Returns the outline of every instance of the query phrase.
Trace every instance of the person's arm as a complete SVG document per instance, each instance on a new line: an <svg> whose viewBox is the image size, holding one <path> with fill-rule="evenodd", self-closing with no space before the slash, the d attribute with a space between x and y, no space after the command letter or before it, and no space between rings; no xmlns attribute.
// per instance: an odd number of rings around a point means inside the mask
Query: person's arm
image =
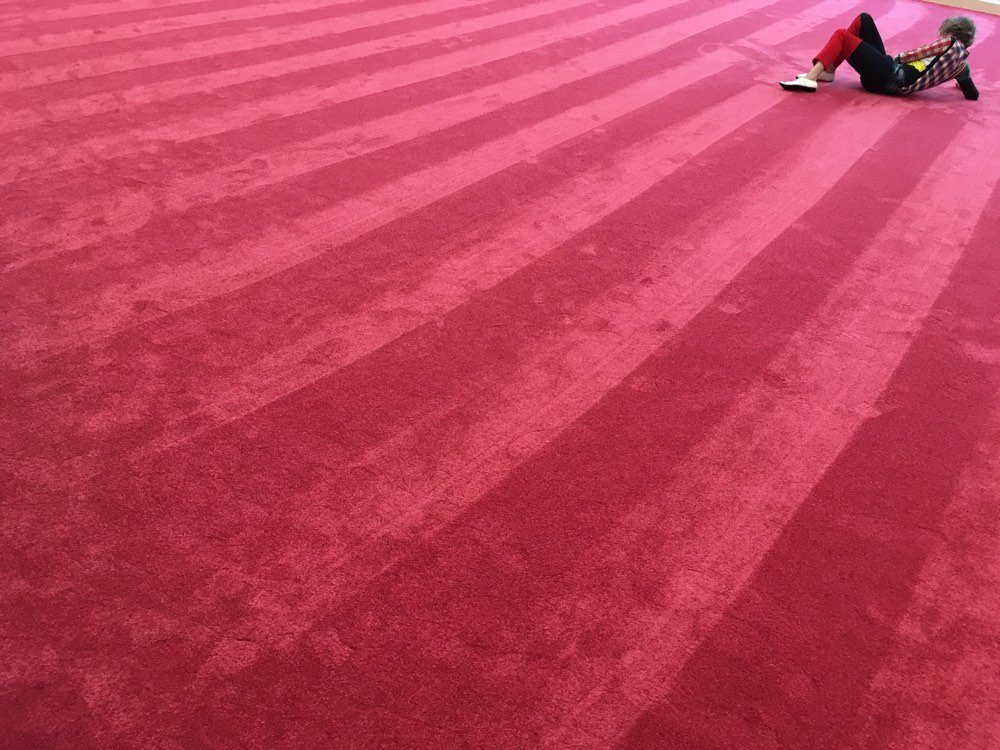
<svg viewBox="0 0 1000 750"><path fill-rule="evenodd" d="M900 62L904 64L923 59L937 57L949 48L952 43L951 38L943 37L931 43L899 54L897 58Z"/></svg>
<svg viewBox="0 0 1000 750"><path fill-rule="evenodd" d="M979 92L972 79L970 66L966 65L962 72L955 78L966 99L971 100L978 100L979 96Z"/></svg>

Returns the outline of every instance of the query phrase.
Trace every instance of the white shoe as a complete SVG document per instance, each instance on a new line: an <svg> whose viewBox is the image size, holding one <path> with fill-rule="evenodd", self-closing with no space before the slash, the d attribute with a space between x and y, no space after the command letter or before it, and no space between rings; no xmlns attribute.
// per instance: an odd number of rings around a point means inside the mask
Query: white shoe
<svg viewBox="0 0 1000 750"><path fill-rule="evenodd" d="M804 78L797 78L791 81L787 81L779 82L779 85L784 89L788 91L815 92L818 90L818 85L816 81Z"/></svg>
<svg viewBox="0 0 1000 750"><path fill-rule="evenodd" d="M819 74L818 79L821 82L833 82L835 79L835 74L826 72L824 72ZM803 78L809 74L805 73L801 73L797 75L797 78Z"/></svg>

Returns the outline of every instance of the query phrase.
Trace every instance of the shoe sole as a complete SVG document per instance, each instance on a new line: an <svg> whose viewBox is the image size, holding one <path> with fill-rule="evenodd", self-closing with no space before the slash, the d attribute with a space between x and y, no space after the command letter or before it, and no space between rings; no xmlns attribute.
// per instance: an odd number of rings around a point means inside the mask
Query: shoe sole
<svg viewBox="0 0 1000 750"><path fill-rule="evenodd" d="M793 91L809 93L815 93L817 90L817 88L811 87L807 87L789 83L779 82L780 86L787 91Z"/></svg>

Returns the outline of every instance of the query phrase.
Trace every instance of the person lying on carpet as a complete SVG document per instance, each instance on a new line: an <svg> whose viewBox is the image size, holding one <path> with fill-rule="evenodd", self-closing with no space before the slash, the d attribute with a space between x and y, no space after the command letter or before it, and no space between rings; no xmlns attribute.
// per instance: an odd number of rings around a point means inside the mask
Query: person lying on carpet
<svg viewBox="0 0 1000 750"><path fill-rule="evenodd" d="M794 80L779 82L784 89L792 91L815 92L818 88L818 81L833 82L836 69L845 61L860 74L861 86L869 92L896 95L905 95L933 87L955 78L966 99L978 100L979 93L972 79L967 60L975 35L975 23L963 15L947 18L939 28L939 38L931 43L892 57L887 54L873 17L863 12L845 29L837 29L814 60L814 67Z"/></svg>

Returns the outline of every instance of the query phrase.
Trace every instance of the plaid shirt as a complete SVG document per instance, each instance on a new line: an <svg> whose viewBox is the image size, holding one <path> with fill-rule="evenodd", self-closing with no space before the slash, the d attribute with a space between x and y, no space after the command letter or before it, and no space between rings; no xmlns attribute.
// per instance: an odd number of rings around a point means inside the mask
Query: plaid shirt
<svg viewBox="0 0 1000 750"><path fill-rule="evenodd" d="M904 64L924 59L933 58L914 83L899 90L899 94L907 94L930 88L957 77L966 69L969 51L954 38L944 37L921 47L900 54L897 59Z"/></svg>

